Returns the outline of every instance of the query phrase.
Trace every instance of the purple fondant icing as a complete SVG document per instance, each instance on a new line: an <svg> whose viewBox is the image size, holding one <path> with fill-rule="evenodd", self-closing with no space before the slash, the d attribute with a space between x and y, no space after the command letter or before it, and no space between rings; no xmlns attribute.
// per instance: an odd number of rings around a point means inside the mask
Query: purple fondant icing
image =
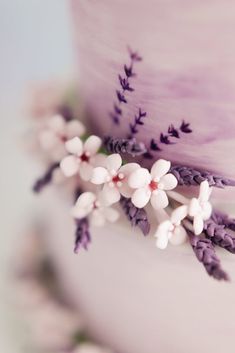
<svg viewBox="0 0 235 353"><path fill-rule="evenodd" d="M140 108L147 113L147 118L138 133L138 141L144 142L147 148L152 140L157 151L148 151L146 159L141 160L142 165L150 166L153 160L160 157L169 160L174 164L179 164L233 179L235 175L235 160L233 151L235 150L235 43L234 39L235 23L230 0L205 0L200 7L197 0L149 0L145 1L125 0L102 1L88 0L72 0L72 4L80 77L81 92L92 130L96 133L105 136L109 135L115 138L125 138L128 131L129 125ZM114 127L109 115L116 97L115 93L119 83L118 74L123 72L123 64L130 60L127 44L139 52L143 59L135 68L136 75L133 79L134 91L124 94L129 104L122 104L122 118L119 126ZM194 133L185 134L175 145L159 145L158 140L160 133L168 130L169 126L179 127L183 120L189 124ZM223 191L223 199L234 201L235 189ZM212 196L221 198L221 194L216 191Z"/></svg>

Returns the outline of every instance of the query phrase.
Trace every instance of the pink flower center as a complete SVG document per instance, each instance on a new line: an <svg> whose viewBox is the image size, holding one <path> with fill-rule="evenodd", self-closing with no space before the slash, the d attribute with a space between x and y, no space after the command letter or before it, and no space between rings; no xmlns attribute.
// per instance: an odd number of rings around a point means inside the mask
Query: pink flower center
<svg viewBox="0 0 235 353"><path fill-rule="evenodd" d="M124 178L124 175L121 173L118 174L114 176L113 175L112 182L118 186L121 186L122 182Z"/></svg>
<svg viewBox="0 0 235 353"><path fill-rule="evenodd" d="M122 180L119 176L120 175L117 175L113 177L112 180L115 184L116 183Z"/></svg>
<svg viewBox="0 0 235 353"><path fill-rule="evenodd" d="M89 162L90 157L84 152L80 157L81 161L84 162Z"/></svg>
<svg viewBox="0 0 235 353"><path fill-rule="evenodd" d="M67 141L67 137L66 136L62 134L58 134L58 136L63 143L65 143Z"/></svg>
<svg viewBox="0 0 235 353"><path fill-rule="evenodd" d="M152 191L156 190L157 188L158 190L158 183L156 181L152 180L149 185L149 187L151 190Z"/></svg>

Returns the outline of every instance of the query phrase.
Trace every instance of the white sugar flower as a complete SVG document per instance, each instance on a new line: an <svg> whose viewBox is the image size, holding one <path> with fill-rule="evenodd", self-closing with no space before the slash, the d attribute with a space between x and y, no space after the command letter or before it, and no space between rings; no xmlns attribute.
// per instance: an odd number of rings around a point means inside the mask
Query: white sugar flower
<svg viewBox="0 0 235 353"><path fill-rule="evenodd" d="M181 222L187 215L188 209L186 205L182 205L184 206L180 206L173 211L170 217L165 213L166 216L164 221L162 221L158 227L156 232L154 236L157 238L156 245L157 247L161 249L165 249L168 245L168 241L174 245L179 245L185 242L187 236L186 232L184 228L181 224Z"/></svg>
<svg viewBox="0 0 235 353"><path fill-rule="evenodd" d="M198 198L192 198L192 199L189 204L189 216L193 217L193 223L194 233L197 235L201 234L203 230L204 225L204 221L210 218L212 211L212 206L209 201L209 198L212 190L209 186L209 185L208 181L204 180L200 185L199 195Z"/></svg>
<svg viewBox="0 0 235 353"><path fill-rule="evenodd" d="M66 150L64 145L66 141L71 139L76 136L82 136L85 132L85 127L81 122L76 120L66 121L62 116L58 114L53 116L46 121L45 126L41 130L38 137L41 148L49 153L55 159L59 160L66 155Z"/></svg>
<svg viewBox="0 0 235 353"><path fill-rule="evenodd" d="M102 198L102 194L97 195L91 192L85 192L80 195L74 206L72 210L72 214L75 219L81 219L88 216L90 220L92 225L97 226L103 226L107 221L111 222L115 222L119 217L119 213L114 209L106 205Z"/></svg>
<svg viewBox="0 0 235 353"><path fill-rule="evenodd" d="M133 191L128 184L128 179L130 174L135 170L139 169L141 167L136 163L129 163L122 166L122 160L119 154L112 154L106 158L105 167L100 167L94 168L92 177L91 182L97 185L101 185L104 184L102 191L103 196L106 202L109 204L115 203L119 201L122 194L125 197L130 198L133 192Z"/></svg>
<svg viewBox="0 0 235 353"><path fill-rule="evenodd" d="M128 181L130 188L136 189L132 196L132 201L135 206L139 208L143 207L150 201L152 205L155 209L164 208L168 206L168 199L167 195L165 191L174 189L177 185L177 180L173 174L169 173L167 174L170 168L171 162L161 159L154 163L151 169L151 172L144 168L140 168L134 171L130 176Z"/></svg>
<svg viewBox="0 0 235 353"><path fill-rule="evenodd" d="M65 143L66 150L71 154L62 159L60 166L63 172L66 177L70 177L78 173L83 180L87 181L91 178L93 170L95 166L100 164L104 157L102 154L97 153L102 144L102 140L98 137L94 135L92 135L83 143L79 137L75 137Z"/></svg>

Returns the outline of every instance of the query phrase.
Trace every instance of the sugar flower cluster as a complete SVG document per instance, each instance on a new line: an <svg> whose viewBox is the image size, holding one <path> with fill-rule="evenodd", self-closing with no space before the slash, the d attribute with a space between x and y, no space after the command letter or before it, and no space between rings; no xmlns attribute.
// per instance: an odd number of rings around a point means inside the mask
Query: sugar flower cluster
<svg viewBox="0 0 235 353"><path fill-rule="evenodd" d="M122 210L133 227L138 227L145 236L151 234L155 240L156 246L160 249L166 249L168 244L179 245L188 240L197 258L203 265L209 275L220 280L228 280L227 274L222 270L219 259L216 254L214 245L219 246L235 254L235 238L233 234L235 221L226 215L221 216L218 211L212 210L210 198L213 187L223 188L229 186L235 186L235 181L221 176L215 175L209 171L204 171L188 166L176 165L160 157L160 143L168 148L184 134L189 134L193 132L189 124L183 120L180 126L171 123L166 133L159 132L160 139L150 139L149 146L136 138L139 131L147 121L147 112L140 108L133 121L127 125L127 134L121 138L109 135L102 139L95 134L87 135L85 126L77 118L76 112L71 105L62 100L60 105L57 101L55 106L42 109L53 113L37 125L37 134L38 146L49 165L44 175L36 181L33 188L35 192L39 192L50 183L60 184L64 186L68 184L76 197L71 213L75 223L75 241L74 252L78 252L83 248L87 250L91 241L90 226L103 226L108 222L112 223L118 221ZM119 76L120 89L116 92L116 101L113 107L112 120L115 126L125 122L123 106L128 104L128 93L134 94L134 89L130 84L130 79L136 76L133 71L133 65L142 59L137 53L129 51L130 65L124 65L124 76ZM184 195L184 189L177 186L192 187L194 197L189 198ZM151 160L152 164L150 168L145 167L145 160Z"/></svg>

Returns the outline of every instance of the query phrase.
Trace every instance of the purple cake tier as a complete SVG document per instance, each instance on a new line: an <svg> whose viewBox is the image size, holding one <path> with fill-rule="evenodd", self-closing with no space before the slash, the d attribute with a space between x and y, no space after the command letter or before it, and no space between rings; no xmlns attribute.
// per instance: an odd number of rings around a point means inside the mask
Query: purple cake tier
<svg viewBox="0 0 235 353"><path fill-rule="evenodd" d="M156 159L160 156L177 163L199 167L229 177L235 177L234 149L235 150L235 45L234 37L235 29L235 3L225 0L207 0L203 1L191 0L149 0L145 1L127 0L72 0L80 76L80 85L86 109L89 114L94 132L102 134L111 134L118 137L125 137L128 132L128 127L140 107L147 112L146 122L137 135L138 140L148 143L152 137L158 140L161 132L166 133L170 124L179 127L183 119L190 124L193 132L189 134L182 134L180 139L173 139L177 144L169 145L161 144L162 151L154 154ZM122 104L123 111L120 126L113 124L110 116L116 97L116 90L119 86L118 74L123 72L123 64L129 64L128 45L139 53L143 57L143 61L136 63L134 71L138 74L130 80L135 91L127 94L128 104Z"/></svg>

